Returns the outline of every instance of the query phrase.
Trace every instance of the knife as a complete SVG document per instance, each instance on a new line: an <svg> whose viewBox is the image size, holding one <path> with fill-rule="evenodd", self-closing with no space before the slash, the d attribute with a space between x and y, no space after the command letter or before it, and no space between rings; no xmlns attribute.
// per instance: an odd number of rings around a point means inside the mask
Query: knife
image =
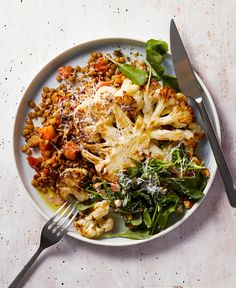
<svg viewBox="0 0 236 288"><path fill-rule="evenodd" d="M233 180L226 162L215 132L208 115L208 113L204 103L204 94L196 78L185 48L178 32L177 28L173 19L172 18L170 28L170 37L171 51L174 68L181 92L182 92L187 96L193 99L197 105L199 109L200 113L214 156L223 181L230 205L236 208L236 189L234 185Z"/></svg>

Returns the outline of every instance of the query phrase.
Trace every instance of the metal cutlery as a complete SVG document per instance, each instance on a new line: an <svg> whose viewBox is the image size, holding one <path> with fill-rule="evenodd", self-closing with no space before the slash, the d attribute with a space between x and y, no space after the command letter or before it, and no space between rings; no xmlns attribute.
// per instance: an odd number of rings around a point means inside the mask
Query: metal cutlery
<svg viewBox="0 0 236 288"><path fill-rule="evenodd" d="M204 103L204 94L196 78L185 48L178 32L177 28L173 19L172 18L170 28L170 37L171 51L173 62L174 67L176 75L179 85L181 91L187 96L192 98L196 103L199 109L205 128L214 156L224 183L225 189L231 206L236 208L236 189L234 185L233 180L226 162L215 132L208 115L208 113Z"/></svg>
<svg viewBox="0 0 236 288"><path fill-rule="evenodd" d="M78 202L71 203L65 202L58 210L53 217L52 216L44 226L42 230L41 235L40 245L38 249L29 261L10 285L9 288L15 288L22 287L25 277L24 277L26 273L32 265L36 260L43 250L55 244L61 240L68 230L71 224L77 215L76 207Z"/></svg>

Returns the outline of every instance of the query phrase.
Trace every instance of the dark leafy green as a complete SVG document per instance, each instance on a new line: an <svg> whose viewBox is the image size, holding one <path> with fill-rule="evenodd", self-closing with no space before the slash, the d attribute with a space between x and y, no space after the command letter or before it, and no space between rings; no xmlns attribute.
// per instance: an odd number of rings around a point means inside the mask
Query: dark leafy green
<svg viewBox="0 0 236 288"><path fill-rule="evenodd" d="M134 239L142 239L148 235L152 235L158 233L170 225L170 215L184 212L184 204L187 199L193 204L204 196L203 191L206 184L206 180L201 173L201 169L204 168L203 163L197 165L190 159L189 154L183 143L171 148L170 161L162 160L154 158L141 162L132 159L134 165L124 170L119 176L119 183L121 191L114 193L111 189L110 184L103 180L100 175L101 186L103 193L103 199L110 199L114 212L120 214L123 218L126 225L130 229L124 233L120 234L106 234L106 237L114 237L116 236ZM122 204L117 207L114 202L119 198Z"/></svg>
<svg viewBox="0 0 236 288"><path fill-rule="evenodd" d="M159 64L163 61L163 56L154 50L150 49L146 50L146 58L148 62L154 70L158 76L159 75L161 78L161 74L162 76L165 70L164 67Z"/></svg>
<svg viewBox="0 0 236 288"><path fill-rule="evenodd" d="M146 83L148 78L148 74L147 71L142 70L128 64L122 64L116 63L117 66L120 71L126 76L135 84L140 86Z"/></svg>
<svg viewBox="0 0 236 288"><path fill-rule="evenodd" d="M167 53L168 49L168 45L165 41L161 40L160 40L151 39L146 42L146 50L150 49L153 50L157 52L161 55L165 55Z"/></svg>
<svg viewBox="0 0 236 288"><path fill-rule="evenodd" d="M165 86L167 86L171 87L177 91L175 92L179 92L180 91L179 87L178 82L175 76L165 74L163 75L162 76L163 85Z"/></svg>
<svg viewBox="0 0 236 288"><path fill-rule="evenodd" d="M165 70L165 68L161 65L163 61L168 50L168 45L165 41L159 40L151 39L146 42L146 58L147 62L151 65L152 78L159 82L159 81L163 81L163 86L167 86L171 87L177 91L178 93L179 89L178 82L175 76L164 74Z"/></svg>
<svg viewBox="0 0 236 288"><path fill-rule="evenodd" d="M107 58L115 64L116 64L117 68L127 77L135 84L140 86L146 83L148 78L148 72L144 70L138 69L138 68L128 64L121 64L113 60L112 58L108 57Z"/></svg>

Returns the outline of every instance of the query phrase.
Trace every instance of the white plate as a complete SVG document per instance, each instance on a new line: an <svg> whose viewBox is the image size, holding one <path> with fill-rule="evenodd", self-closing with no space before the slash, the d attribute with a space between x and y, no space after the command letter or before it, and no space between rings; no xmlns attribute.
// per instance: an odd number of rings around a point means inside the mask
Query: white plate
<svg viewBox="0 0 236 288"><path fill-rule="evenodd" d="M15 121L14 134L14 151L16 163L19 175L32 202L37 209L44 218L48 219L53 213L39 194L31 185L31 181L35 171L29 167L25 156L20 150L21 145L25 143L21 133L29 109L27 104L29 100L33 100L39 104L41 91L44 86L55 87L59 84L55 80L57 68L63 65L84 66L88 58L88 54L92 51L98 51L110 53L115 49L121 49L126 55L133 51L138 51L144 55L144 42L138 40L119 38L109 38L107 39L101 39L80 44L64 52L49 62L35 77L25 92L23 97L19 105ZM158 238L166 234L177 227L193 214L205 197L201 201L195 204L192 209L187 211L181 220L176 223L165 230L145 240L133 240L122 238L113 238L98 240L88 239L79 235L73 228L67 233L71 236L77 239L94 244L110 246L125 246L138 244ZM215 161L207 139L206 137L201 143L199 147L198 152L205 162L210 171L210 177L204 192L206 196L211 186L217 169ZM219 138L221 138L219 119L211 96L209 92L201 79L196 75L199 82L206 96L205 102L210 118ZM173 70L170 57L166 57L165 64L167 73L172 74ZM201 125L201 122L197 108L193 106L197 120Z"/></svg>

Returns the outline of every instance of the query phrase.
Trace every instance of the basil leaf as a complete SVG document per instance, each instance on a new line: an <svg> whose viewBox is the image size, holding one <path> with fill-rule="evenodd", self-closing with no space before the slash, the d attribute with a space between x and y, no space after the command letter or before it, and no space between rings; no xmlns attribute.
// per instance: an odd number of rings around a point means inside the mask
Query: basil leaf
<svg viewBox="0 0 236 288"><path fill-rule="evenodd" d="M103 238L118 237L132 239L137 240L141 240L146 239L151 237L151 236L147 230L137 230L133 231L131 230L127 230L127 231L120 233L108 233L104 234L99 238Z"/></svg>
<svg viewBox="0 0 236 288"><path fill-rule="evenodd" d="M168 45L165 41L161 40L160 40L151 39L146 42L146 50L151 49L157 52L162 55L166 54L168 50Z"/></svg>
<svg viewBox="0 0 236 288"><path fill-rule="evenodd" d="M163 75L162 76L163 86L168 86L176 90L176 92L179 92L180 91L177 79L175 76L165 74Z"/></svg>
<svg viewBox="0 0 236 288"><path fill-rule="evenodd" d="M120 71L127 77L135 84L140 86L146 83L148 78L148 74L147 71L139 69L135 67L128 64L122 64L115 62L115 63Z"/></svg>

